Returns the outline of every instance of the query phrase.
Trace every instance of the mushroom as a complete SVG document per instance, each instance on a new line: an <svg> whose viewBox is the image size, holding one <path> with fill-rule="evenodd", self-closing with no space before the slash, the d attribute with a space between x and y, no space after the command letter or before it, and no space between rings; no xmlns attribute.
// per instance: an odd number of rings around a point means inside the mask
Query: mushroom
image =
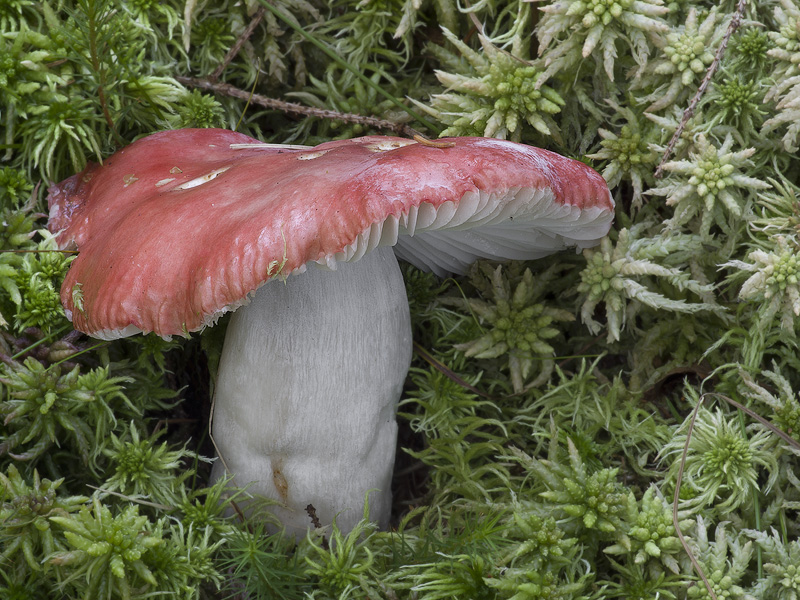
<svg viewBox="0 0 800 600"><path fill-rule="evenodd" d="M288 531L303 534L311 523L304 507L314 505L318 519L348 530L361 518L367 492L371 518L386 527L390 510L390 484L396 441L395 409L411 359L411 339L408 307L402 278L394 255L438 274L461 273L476 259L533 259L570 246L591 247L609 231L614 204L604 180L588 166L545 150L497 139L455 138L435 142L378 136L324 143L313 148L270 146L229 130L188 130L164 131L143 138L49 190L50 226L62 246L80 249L61 288L62 302L76 329L106 340L149 331L163 336L184 335L213 324L223 313L236 310L228 327L217 380L213 433L222 459L214 469L218 477L226 468L253 493L276 500L275 511Z"/></svg>

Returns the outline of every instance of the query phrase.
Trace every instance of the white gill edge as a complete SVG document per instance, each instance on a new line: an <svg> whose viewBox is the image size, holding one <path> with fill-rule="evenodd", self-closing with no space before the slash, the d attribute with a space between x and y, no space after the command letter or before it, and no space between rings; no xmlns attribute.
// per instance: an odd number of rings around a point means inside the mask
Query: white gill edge
<svg viewBox="0 0 800 600"><path fill-rule="evenodd" d="M551 189L520 188L500 195L480 192L467 192L457 205L449 200L435 209L430 202L411 207L407 214L389 217L382 223L375 223L357 236L355 241L333 256L325 257L313 262L324 268L335 269L338 262L358 260L377 246L394 246L397 256L419 267L443 275L447 273L462 273L478 258L501 260L515 259L522 260L538 258L569 247L583 248L593 246L605 235L614 213L601 207L584 208L557 203Z"/></svg>
<svg viewBox="0 0 800 600"><path fill-rule="evenodd" d="M134 325L130 325L122 329L106 329L91 333L91 337L106 341L111 341L143 333L143 331ZM161 336L167 341L171 340L171 336Z"/></svg>

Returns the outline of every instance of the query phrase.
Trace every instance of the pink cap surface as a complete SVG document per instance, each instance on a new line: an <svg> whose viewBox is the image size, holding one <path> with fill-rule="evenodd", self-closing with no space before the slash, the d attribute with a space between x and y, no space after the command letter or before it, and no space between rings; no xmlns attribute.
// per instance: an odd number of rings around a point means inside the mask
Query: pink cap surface
<svg viewBox="0 0 800 600"><path fill-rule="evenodd" d="M459 271L476 257L531 258L569 246L591 246L609 230L614 205L603 178L584 164L544 150L505 141L480 138L454 138L425 144L406 139L376 136L326 143L311 149L231 148L231 144L259 143L248 137L227 130L169 130L143 138L97 164L49 189L50 224L62 248L77 246L79 253L62 285L62 300L77 329L99 337L119 337L142 331L171 335L193 332L246 301L247 295L273 276L288 274L314 261L334 267L337 260L356 260L377 245L393 245L402 239L400 256L437 271ZM449 248L457 258L439 256Z"/></svg>

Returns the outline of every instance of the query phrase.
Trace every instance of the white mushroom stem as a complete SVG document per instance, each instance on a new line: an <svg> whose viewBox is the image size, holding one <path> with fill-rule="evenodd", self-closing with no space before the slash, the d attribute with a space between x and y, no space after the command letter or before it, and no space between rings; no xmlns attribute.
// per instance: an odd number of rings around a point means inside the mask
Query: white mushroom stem
<svg viewBox="0 0 800 600"><path fill-rule="evenodd" d="M218 375L212 433L224 462L240 487L249 484L248 492L279 501L273 511L289 532L304 536L311 524L306 508L310 503L324 526L335 518L339 527L348 532L362 516L365 496L369 491L370 518L385 527L388 523L391 503L390 487L397 435L395 412L411 359L411 332L407 299L401 274L391 248L380 248L354 263L340 263L334 272L314 268L284 281L271 281L260 288L251 303L235 312L228 327ZM222 475L222 464L217 463L215 477Z"/></svg>

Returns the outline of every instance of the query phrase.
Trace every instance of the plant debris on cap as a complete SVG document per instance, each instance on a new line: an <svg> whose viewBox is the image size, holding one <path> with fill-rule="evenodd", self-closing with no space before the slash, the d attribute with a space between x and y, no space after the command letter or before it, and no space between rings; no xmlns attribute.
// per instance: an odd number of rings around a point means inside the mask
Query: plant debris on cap
<svg viewBox="0 0 800 600"><path fill-rule="evenodd" d="M462 272L475 258L516 259L536 258L568 246L591 247L608 231L613 217L613 201L603 178L583 163L544 150L506 141L482 138L455 138L426 143L408 139L376 136L325 143L313 148L236 147L259 142L242 134L216 129L185 129L152 134L117 152L101 165L95 165L49 189L50 223L62 248L75 247L79 250L62 287L62 301L76 328L97 337L112 338L153 331L166 337L198 330L248 300L246 296L275 275L287 275L313 261L334 269L337 261L355 261L378 245L397 245L398 256L437 273Z"/></svg>

